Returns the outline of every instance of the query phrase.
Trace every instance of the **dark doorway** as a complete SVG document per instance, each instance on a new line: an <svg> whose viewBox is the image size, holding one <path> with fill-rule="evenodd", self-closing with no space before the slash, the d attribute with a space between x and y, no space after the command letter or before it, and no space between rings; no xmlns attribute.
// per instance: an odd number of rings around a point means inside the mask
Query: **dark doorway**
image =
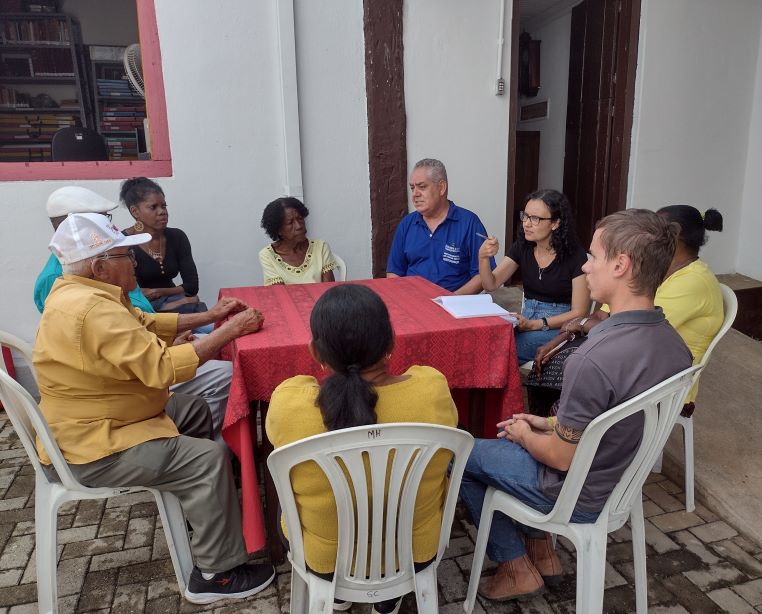
<svg viewBox="0 0 762 614"><path fill-rule="evenodd" d="M626 198L639 18L639 0L586 0L572 9L569 84L564 172L564 191L575 208L577 228L581 240L586 244L591 240L596 220L626 207Z"/></svg>
<svg viewBox="0 0 762 614"><path fill-rule="evenodd" d="M516 178L514 186L514 201L516 205L513 217L514 232L511 239L516 240L516 230L518 226L518 214L525 197L538 189L538 181L540 157L540 141L541 133L537 131L528 131L516 130Z"/></svg>
<svg viewBox="0 0 762 614"><path fill-rule="evenodd" d="M640 0L585 0L572 8L563 182L563 189L572 202L580 240L585 244L589 242L596 221L605 215L626 208L626 200L640 8ZM518 213L526 193L520 193L532 178L523 160L517 131L518 81L512 78L510 92L508 180L505 248L509 247L516 234ZM512 42L512 75L518 73L518 41L521 16L518 2L514 2Z"/></svg>

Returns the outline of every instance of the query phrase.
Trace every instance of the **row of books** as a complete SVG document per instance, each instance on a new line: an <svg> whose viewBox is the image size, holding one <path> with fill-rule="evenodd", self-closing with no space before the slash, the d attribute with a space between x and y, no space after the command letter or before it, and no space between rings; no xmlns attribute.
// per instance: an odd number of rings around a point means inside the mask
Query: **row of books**
<svg viewBox="0 0 762 614"><path fill-rule="evenodd" d="M30 95L18 91L12 88L5 86L0 86L0 107L11 108L28 108L31 106L30 101Z"/></svg>
<svg viewBox="0 0 762 614"><path fill-rule="evenodd" d="M38 19L4 20L2 30L3 42L7 44L13 43L48 44L70 44L70 34L67 20L62 18L52 18L50 19Z"/></svg>
<svg viewBox="0 0 762 614"><path fill-rule="evenodd" d="M8 143L13 142L24 143L28 141L35 141L49 143L54 135L59 129L76 125L78 116L74 114L16 114L0 113L0 142Z"/></svg>
<svg viewBox="0 0 762 614"><path fill-rule="evenodd" d="M101 133L132 131L135 129L142 128L146 113L144 104L137 105L103 105L101 112Z"/></svg>
<svg viewBox="0 0 762 614"><path fill-rule="evenodd" d="M96 82L98 95L102 97L137 97L139 95L133 87L131 83L126 79L97 79Z"/></svg>
<svg viewBox="0 0 762 614"><path fill-rule="evenodd" d="M105 136L105 138L108 149L109 160L138 160L138 146L137 135L129 137L124 136L120 137Z"/></svg>
<svg viewBox="0 0 762 614"><path fill-rule="evenodd" d="M25 143L23 144L0 144L0 162L44 162L52 160L51 147L51 143Z"/></svg>
<svg viewBox="0 0 762 614"><path fill-rule="evenodd" d="M3 53L0 57L0 73L6 76L17 77L74 77L75 75L72 56L70 50L65 48L36 48L24 53Z"/></svg>

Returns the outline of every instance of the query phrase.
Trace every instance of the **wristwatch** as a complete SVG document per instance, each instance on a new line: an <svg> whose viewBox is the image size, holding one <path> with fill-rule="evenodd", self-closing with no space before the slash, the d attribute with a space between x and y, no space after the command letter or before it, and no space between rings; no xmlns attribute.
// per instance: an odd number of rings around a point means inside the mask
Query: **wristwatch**
<svg viewBox="0 0 762 614"><path fill-rule="evenodd" d="M542 322L542 331L548 331L550 328L546 317L543 317L541 318Z"/></svg>

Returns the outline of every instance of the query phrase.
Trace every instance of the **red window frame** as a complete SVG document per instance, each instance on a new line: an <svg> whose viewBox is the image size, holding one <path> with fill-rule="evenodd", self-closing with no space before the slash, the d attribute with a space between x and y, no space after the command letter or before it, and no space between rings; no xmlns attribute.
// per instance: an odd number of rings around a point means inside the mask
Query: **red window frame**
<svg viewBox="0 0 762 614"><path fill-rule="evenodd" d="M146 109L149 120L149 135L151 146L151 160L66 162L0 162L0 180L5 181L104 179L122 179L136 176L165 177L172 175L172 165L168 130L166 105L158 30L154 0L135 0L136 5L143 71L146 93Z"/></svg>

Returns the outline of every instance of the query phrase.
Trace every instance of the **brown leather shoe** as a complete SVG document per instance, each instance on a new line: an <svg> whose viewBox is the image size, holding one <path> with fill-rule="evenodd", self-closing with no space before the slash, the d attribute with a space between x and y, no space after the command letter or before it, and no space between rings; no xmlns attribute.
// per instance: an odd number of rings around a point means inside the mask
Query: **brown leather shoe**
<svg viewBox="0 0 762 614"><path fill-rule="evenodd" d="M561 578L563 571L560 560L555 551L550 534L546 532L542 538L524 538L528 556L531 562L543 578L546 583L551 584L558 582Z"/></svg>
<svg viewBox="0 0 762 614"><path fill-rule="evenodd" d="M489 600L504 601L512 599L521 599L530 597L543 591L544 587L543 579L530 561L527 554L519 558L499 564L494 576L482 579L479 585L478 593Z"/></svg>

